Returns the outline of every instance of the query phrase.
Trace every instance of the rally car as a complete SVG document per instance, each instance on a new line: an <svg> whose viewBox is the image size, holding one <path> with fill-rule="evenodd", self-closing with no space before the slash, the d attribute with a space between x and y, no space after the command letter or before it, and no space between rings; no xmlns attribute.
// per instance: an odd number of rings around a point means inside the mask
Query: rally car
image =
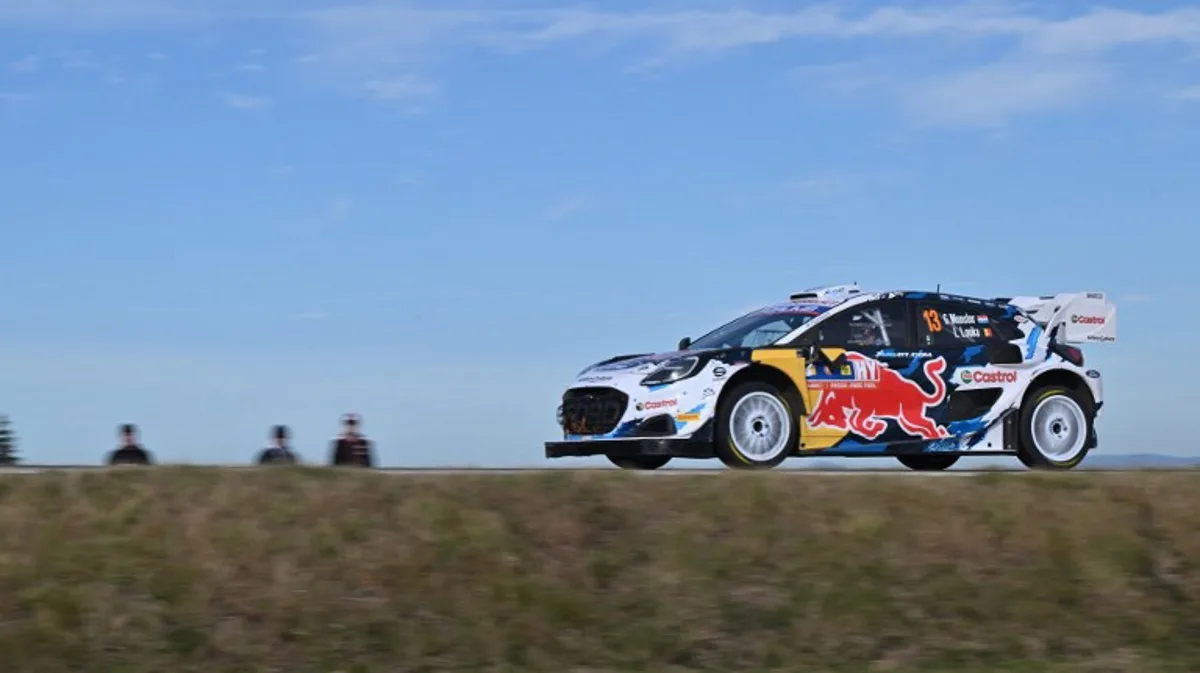
<svg viewBox="0 0 1200 673"><path fill-rule="evenodd" d="M966 455L1014 455L1029 468L1070 469L1098 444L1095 422L1104 403L1101 373L1087 366L1079 345L1116 341L1116 309L1103 292L1064 293L1050 296L985 299L938 292L901 291L865 292L854 284L819 287L790 295L789 300L748 313L694 340L684 338L675 352L615 356L582 370L564 392L556 415L564 437L544 444L546 458L602 455L624 469L657 469L675 458L716 459L733 468L771 468L794 456L893 456L913 470L944 470Z"/></svg>

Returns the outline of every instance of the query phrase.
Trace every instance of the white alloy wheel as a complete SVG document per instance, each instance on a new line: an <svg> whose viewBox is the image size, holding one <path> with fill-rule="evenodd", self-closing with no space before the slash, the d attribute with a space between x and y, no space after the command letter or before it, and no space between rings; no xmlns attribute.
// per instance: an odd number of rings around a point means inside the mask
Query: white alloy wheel
<svg viewBox="0 0 1200 673"><path fill-rule="evenodd" d="M1034 408L1031 418L1030 429L1035 449L1047 459L1060 464L1071 463L1084 449L1088 434L1087 416L1077 401L1066 395L1052 395L1041 400Z"/></svg>
<svg viewBox="0 0 1200 673"><path fill-rule="evenodd" d="M729 435L734 448L754 463L770 463L787 451L792 422L787 408L780 398L765 391L757 390L745 394L736 401L731 412L729 422Z"/></svg>

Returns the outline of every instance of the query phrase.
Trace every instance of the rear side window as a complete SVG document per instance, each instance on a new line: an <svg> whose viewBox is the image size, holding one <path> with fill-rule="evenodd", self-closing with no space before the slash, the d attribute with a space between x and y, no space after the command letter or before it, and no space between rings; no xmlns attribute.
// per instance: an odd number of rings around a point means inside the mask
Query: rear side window
<svg viewBox="0 0 1200 673"><path fill-rule="evenodd" d="M938 346L949 347L993 342L997 340L997 329L993 324L999 316L990 315L979 307L964 305L948 302L920 302L917 307L917 326L918 342L920 346L936 347Z"/></svg>

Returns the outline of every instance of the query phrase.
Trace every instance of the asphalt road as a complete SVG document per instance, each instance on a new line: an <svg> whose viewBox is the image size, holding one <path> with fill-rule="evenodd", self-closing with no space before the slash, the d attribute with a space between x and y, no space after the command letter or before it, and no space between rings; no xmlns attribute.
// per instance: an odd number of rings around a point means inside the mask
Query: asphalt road
<svg viewBox="0 0 1200 673"><path fill-rule="evenodd" d="M985 470L974 470L954 469L941 472L921 472L899 469L819 469L777 468L770 473L794 476L875 476L884 475L898 477L956 477L975 476L992 473L1016 473L1037 474L1038 472L1021 468L992 468ZM391 467L374 468L374 472L392 475L450 475L523 473L546 472L595 472L600 471L619 472L618 467L525 468L494 468L418 467L413 468ZM0 467L0 474L33 474L45 472L86 471L115 469L99 465L23 465L12 467ZM649 476L667 475L674 476L690 476L732 473L737 471L722 467L712 468L664 468L653 471L641 471L632 473ZM238 470L263 469L255 465L236 464L232 465L188 465L196 467ZM1138 472L1143 470L1103 469L1079 469L1072 472L1100 473ZM164 467L181 467L185 465L165 464Z"/></svg>

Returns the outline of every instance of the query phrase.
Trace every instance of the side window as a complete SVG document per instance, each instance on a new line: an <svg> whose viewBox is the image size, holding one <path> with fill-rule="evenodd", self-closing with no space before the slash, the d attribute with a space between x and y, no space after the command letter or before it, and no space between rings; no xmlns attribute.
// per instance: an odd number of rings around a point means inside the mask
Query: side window
<svg viewBox="0 0 1200 673"><path fill-rule="evenodd" d="M992 318L980 308L948 302L921 302L917 304L918 318L918 345L922 347L950 347L988 343L996 341L998 337L992 323Z"/></svg>
<svg viewBox="0 0 1200 673"><path fill-rule="evenodd" d="M989 312L988 315L992 332L990 336L992 340L999 342L1010 342L1023 336L1016 322L1010 318L1006 319L1001 312Z"/></svg>
<svg viewBox="0 0 1200 673"><path fill-rule="evenodd" d="M900 348L907 347L907 327L906 305L900 300L871 304L846 310L817 326L816 342L821 346L855 348Z"/></svg>

